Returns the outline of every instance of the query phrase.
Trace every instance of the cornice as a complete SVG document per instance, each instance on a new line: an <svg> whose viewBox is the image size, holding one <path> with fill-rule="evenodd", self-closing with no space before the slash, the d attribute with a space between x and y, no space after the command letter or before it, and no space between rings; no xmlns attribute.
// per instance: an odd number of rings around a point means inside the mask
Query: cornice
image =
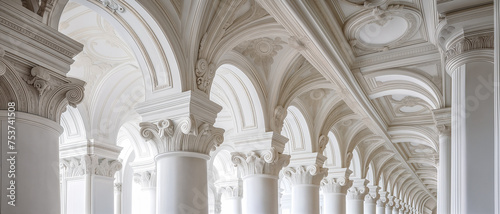
<svg viewBox="0 0 500 214"><path fill-rule="evenodd" d="M65 35L39 21L35 21L30 17L26 17L23 12L19 12L17 8L12 7L4 2L0 2L0 28L0 32L6 36L0 37L0 44L4 47L7 52L17 55L23 58L27 58L36 63L42 66L50 69L59 74L64 75L69 71L69 67L73 62L72 58L82 51L83 46Z"/></svg>

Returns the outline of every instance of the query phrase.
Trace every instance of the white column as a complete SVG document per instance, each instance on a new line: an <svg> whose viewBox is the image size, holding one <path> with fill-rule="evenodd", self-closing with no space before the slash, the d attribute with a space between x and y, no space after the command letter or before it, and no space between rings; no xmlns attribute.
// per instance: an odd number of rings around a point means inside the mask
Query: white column
<svg viewBox="0 0 500 214"><path fill-rule="evenodd" d="M321 188L323 192L324 199L323 212L325 214L333 213L337 214L346 214L346 197L347 189L351 186L351 181L347 179L352 172L348 169L344 168L342 169L329 169L329 176L323 179L321 183Z"/></svg>
<svg viewBox="0 0 500 214"><path fill-rule="evenodd" d="M141 213L148 214L156 214L156 179L157 179L155 170L148 170L150 171L146 171L135 173L134 176L134 181L139 184L141 185L141 204L142 210L141 208Z"/></svg>
<svg viewBox="0 0 500 214"><path fill-rule="evenodd" d="M368 189L366 186L368 182L368 180L364 179L354 179L353 182L352 186L347 190L346 205L346 213L351 214L363 214L364 210L364 199L367 193L368 193Z"/></svg>
<svg viewBox="0 0 500 214"><path fill-rule="evenodd" d="M490 46L487 40L492 40L492 34L482 34L466 37L451 46L457 48L462 47L460 43L474 41L478 43L477 49L463 50L463 54L449 55L447 62L447 70L452 76L452 87L453 91L452 104L452 129L451 158L452 162L451 173L451 207L450 213L464 214L469 213L493 213L495 204L493 187L494 183L494 135L495 131L493 126L494 100L491 91L493 84L493 78L492 50L482 48Z"/></svg>
<svg viewBox="0 0 500 214"><path fill-rule="evenodd" d="M221 214L242 214L242 185L240 180L232 180L230 181L223 181L215 183L217 190L221 195Z"/></svg>
<svg viewBox="0 0 500 214"><path fill-rule="evenodd" d="M141 115L144 122L139 124L141 128L140 132L142 137L153 145L158 155L155 157L157 181L156 198L156 212L162 214L195 213L208 214L208 192L207 161L210 157L208 154L222 143L224 130L213 127L217 113L221 110L220 106L209 100L205 94L190 91L169 95L169 99L155 99L147 100L136 107L137 112Z"/></svg>
<svg viewBox="0 0 500 214"><path fill-rule="evenodd" d="M157 213L168 213L168 214L197 212L202 213L208 213L207 180L207 161L210 157L204 154L191 152L168 152L156 156L155 160L157 164Z"/></svg>
<svg viewBox="0 0 500 214"><path fill-rule="evenodd" d="M285 177L285 179L289 179L292 186L292 196L291 213L294 214L320 214L320 203L319 194L320 182L327 173L327 169L320 167L320 164L314 165L305 166L301 166L287 167L283 169L283 173ZM323 164L323 160L321 164Z"/></svg>
<svg viewBox="0 0 500 214"><path fill-rule="evenodd" d="M399 214L400 204L400 199L396 198L394 198L394 203L393 207L392 214Z"/></svg>
<svg viewBox="0 0 500 214"><path fill-rule="evenodd" d="M269 214L278 214L279 205L278 180L278 173L284 166L288 165L290 156L282 154L273 147L271 149L254 151L247 154L236 152L232 153L232 161L237 166L242 176L243 182L243 208L242 213L245 214L264 213ZM281 137L277 137L283 140L282 142L286 142L288 140Z"/></svg>
<svg viewBox="0 0 500 214"><path fill-rule="evenodd" d="M444 108L442 109L433 110L434 121L438 130L439 134L439 145L438 149L439 153L438 179L437 183L438 187L437 202L437 213L450 213L451 185L450 187L451 177L451 108Z"/></svg>
<svg viewBox="0 0 500 214"><path fill-rule="evenodd" d="M114 213L114 176L115 172L121 169L122 165L119 161L97 156L93 154L89 154L80 156L61 159L61 163L63 172L63 188L65 197L63 200L66 205L62 213L73 214L87 214Z"/></svg>
<svg viewBox="0 0 500 214"><path fill-rule="evenodd" d="M368 188L368 193L365 197L364 204L364 213L367 214L376 214L377 200L379 199L379 195L378 192L380 188L377 186L369 185Z"/></svg>
<svg viewBox="0 0 500 214"><path fill-rule="evenodd" d="M2 195L0 199L2 209L2 213L22 214L27 213L39 213L42 209L48 213L60 213L59 176L59 152L58 145L59 137L63 130L61 126L55 122L35 115L14 111L10 111L15 113L8 118L8 111L4 110L0 110L1 144L0 150L2 155L1 166L1 191ZM8 144L8 136L13 136L11 142L15 143Z"/></svg>
<svg viewBox="0 0 500 214"><path fill-rule="evenodd" d="M120 214L122 213L121 209L122 201L122 183L115 183L114 186L115 193L114 200L115 198L114 205L114 214Z"/></svg>
<svg viewBox="0 0 500 214"><path fill-rule="evenodd" d="M378 198L377 203L376 214L385 214L385 208L386 204L388 201L387 196L387 192L385 191L379 191L379 200Z"/></svg>

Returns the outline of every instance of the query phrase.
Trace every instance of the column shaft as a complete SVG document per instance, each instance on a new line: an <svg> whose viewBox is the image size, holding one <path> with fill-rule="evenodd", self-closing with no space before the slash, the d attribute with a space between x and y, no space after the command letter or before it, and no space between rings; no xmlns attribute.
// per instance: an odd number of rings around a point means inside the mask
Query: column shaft
<svg viewBox="0 0 500 214"><path fill-rule="evenodd" d="M377 209L376 202L374 201L365 201L364 206L364 214L376 214L376 207Z"/></svg>
<svg viewBox="0 0 500 214"><path fill-rule="evenodd" d="M345 214L346 212L346 194L344 193L324 193L324 214L336 213L341 214Z"/></svg>
<svg viewBox="0 0 500 214"><path fill-rule="evenodd" d="M209 156L204 154L188 152L169 152L158 155L155 159L157 163L157 200L156 207L157 213L167 214L190 213L195 213L208 214L207 181L207 161Z"/></svg>
<svg viewBox="0 0 500 214"><path fill-rule="evenodd" d="M385 209L385 214L392 214L392 207L390 206L386 206Z"/></svg>
<svg viewBox="0 0 500 214"><path fill-rule="evenodd" d="M376 214L385 214L386 213L385 210L385 206L378 206L377 204L376 210Z"/></svg>
<svg viewBox="0 0 500 214"><path fill-rule="evenodd" d="M222 199L222 210L221 214L241 214L242 212L242 201L241 197L234 197L230 198Z"/></svg>
<svg viewBox="0 0 500 214"><path fill-rule="evenodd" d="M7 116L7 111L0 110L1 144L0 149L2 155L1 166L2 175L1 182L1 208L0 213L21 214L34 213L38 213L42 210L47 213L60 213L59 170L59 137L62 132L61 126L53 121L35 115L19 112L15 112L15 119L9 120ZM8 121L15 121L13 127L16 129L8 129L9 124ZM15 139L9 139L16 144L8 144L8 136L14 136ZM16 146L12 150L9 145Z"/></svg>
<svg viewBox="0 0 500 214"><path fill-rule="evenodd" d="M346 213L349 214L363 214L364 210L364 201L359 199L347 199L346 202Z"/></svg>
<svg viewBox="0 0 500 214"><path fill-rule="evenodd" d="M437 209L437 213L450 213L450 204L451 194L450 196L451 191L450 187L451 177L451 160L450 155L451 157L451 136L444 134L439 135L439 158L438 183L438 192L437 199L438 197Z"/></svg>
<svg viewBox="0 0 500 214"><path fill-rule="evenodd" d="M262 174L257 174L253 175L250 175L243 178L243 214L278 214L278 178L274 176Z"/></svg>
<svg viewBox="0 0 500 214"><path fill-rule="evenodd" d="M292 214L320 214L319 207L319 185L297 184L292 186Z"/></svg>

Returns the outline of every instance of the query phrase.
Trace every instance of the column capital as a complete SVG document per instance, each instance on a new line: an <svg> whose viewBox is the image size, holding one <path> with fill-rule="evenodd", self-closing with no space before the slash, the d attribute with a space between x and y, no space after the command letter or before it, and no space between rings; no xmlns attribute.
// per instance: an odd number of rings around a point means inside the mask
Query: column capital
<svg viewBox="0 0 500 214"><path fill-rule="evenodd" d="M378 192L380 189L380 187L372 185L368 185L367 188L368 188L368 192L365 197L365 201L368 202L374 203L377 202L380 197L379 193Z"/></svg>
<svg viewBox="0 0 500 214"><path fill-rule="evenodd" d="M215 183L218 193L222 195L222 197L227 198L241 198L242 196L242 184L241 180L237 180L223 181L219 181Z"/></svg>
<svg viewBox="0 0 500 214"><path fill-rule="evenodd" d="M442 109L438 109L432 110L433 119L439 133L439 135L442 135L451 136L451 108L440 108Z"/></svg>
<svg viewBox="0 0 500 214"><path fill-rule="evenodd" d="M305 166L303 165L299 166L285 167L282 172L283 172L284 176L291 181L292 185L303 184L309 184L320 185L321 180L328 174L328 170L318 165L314 164L312 165Z"/></svg>
<svg viewBox="0 0 500 214"><path fill-rule="evenodd" d="M155 170L151 170L149 171L145 171L137 173L134 173L134 182L135 182L141 185L142 188L155 188L156 186L157 179L156 172Z"/></svg>
<svg viewBox="0 0 500 214"><path fill-rule="evenodd" d="M386 207L393 207L395 204L395 197L391 195L388 195L387 198Z"/></svg>
<svg viewBox="0 0 500 214"><path fill-rule="evenodd" d="M353 182L352 186L347 190L347 197L348 199L359 200L364 200L366 195L368 194L368 190L367 185L369 182L368 180L364 179L354 179Z"/></svg>
<svg viewBox="0 0 500 214"><path fill-rule="evenodd" d="M219 128L213 127L210 123L202 122L193 115L183 118L179 118L176 120L164 119L157 122L144 122L140 123L141 130L140 131L141 136L146 140L152 143L156 149L158 154L177 151L194 152L200 153L208 155L212 151L216 149L224 140L223 134L224 130Z"/></svg>
<svg viewBox="0 0 500 214"><path fill-rule="evenodd" d="M381 207L385 206L388 201L387 194L389 193L385 191L381 191L380 189L379 194L379 199L377 201L377 205Z"/></svg>
<svg viewBox="0 0 500 214"><path fill-rule="evenodd" d="M247 153L235 152L231 152L233 164L237 167L240 172L242 177L257 174L264 174L274 176L278 176L281 169L289 164L290 159L290 155L286 155L279 152L273 147L269 149L261 150L255 150Z"/></svg>
<svg viewBox="0 0 500 214"><path fill-rule="evenodd" d="M70 177L76 177L86 175L95 175L109 177L114 177L114 174L122 168L122 162L115 160L111 160L107 158L101 158L96 155L90 154L77 157L73 157L69 158L61 159L60 164L62 171L63 176L67 178Z"/></svg>
<svg viewBox="0 0 500 214"><path fill-rule="evenodd" d="M328 176L324 178L321 182L321 188L324 193L341 193L345 194L347 193L347 189L352 185L352 181L348 179L352 171L346 168L341 168L337 169L329 169Z"/></svg>
<svg viewBox="0 0 500 214"><path fill-rule="evenodd" d="M114 191L117 192L121 192L122 190L122 183L114 183Z"/></svg>

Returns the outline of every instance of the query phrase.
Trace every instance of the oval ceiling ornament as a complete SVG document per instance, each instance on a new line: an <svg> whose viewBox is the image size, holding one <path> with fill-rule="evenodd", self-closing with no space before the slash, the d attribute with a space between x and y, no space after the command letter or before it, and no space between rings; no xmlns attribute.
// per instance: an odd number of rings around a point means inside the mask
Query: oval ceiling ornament
<svg viewBox="0 0 500 214"><path fill-rule="evenodd" d="M348 40L352 47L365 51L383 51L394 48L407 41L415 35L421 27L422 19L420 12L416 9L408 6L398 5L389 5L385 10L380 7L375 7L370 10L366 10L348 20L344 28L344 32Z"/></svg>

